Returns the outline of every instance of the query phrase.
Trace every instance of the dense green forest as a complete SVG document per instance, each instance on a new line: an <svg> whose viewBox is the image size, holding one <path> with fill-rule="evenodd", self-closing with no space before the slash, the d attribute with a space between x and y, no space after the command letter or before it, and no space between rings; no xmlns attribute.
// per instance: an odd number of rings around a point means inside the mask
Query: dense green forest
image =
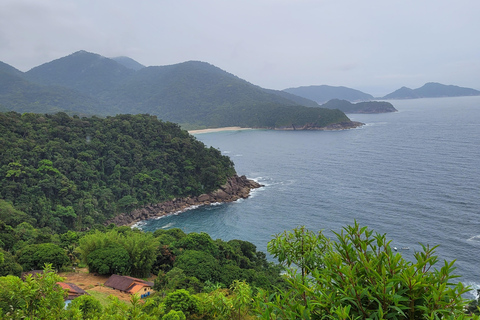
<svg viewBox="0 0 480 320"><path fill-rule="evenodd" d="M439 264L434 248L424 246L409 262L392 248L386 237L356 223L335 233L334 239L302 227L275 235L268 244L268 252L281 263L268 262L264 253L258 252L253 244L242 240L214 240L206 233L185 233L179 229L158 230L153 233L122 227L109 226L82 232L69 231L61 234L47 233L24 222L14 228L0 220L0 318L5 319L192 319L442 319L478 319L477 301L468 301L461 296L470 289L460 283L454 284L454 262ZM156 274L153 294L143 299L133 295L128 304L113 296L107 300L91 295L79 296L65 308L64 301L66 293L55 284L63 279L51 270L70 270L74 266L86 266L90 272L108 275L113 273L144 277ZM29 276L23 281L18 277L22 270L37 269L43 267L45 272L37 276Z"/></svg>
<svg viewBox="0 0 480 320"><path fill-rule="evenodd" d="M0 197L25 214L9 218L26 221L37 227L48 227L55 231L78 230L100 224L118 214L146 204L157 203L177 197L195 196L215 190L235 173L232 161L214 148L208 148L175 124L157 120L156 116L142 115L122 115L104 118L92 117L88 118L70 117L64 113L50 114L36 114L0 113L0 147L2 156L0 160Z"/></svg>
<svg viewBox="0 0 480 320"><path fill-rule="evenodd" d="M165 66L144 67L127 58L128 63L124 63L98 55L84 51L79 51L68 56L43 64L24 73L6 64L0 62L0 104L8 110L19 112L52 113L62 111L68 114L106 116L120 114L149 114L158 116L161 120L179 123L184 129L230 126L269 128L308 125L322 127L335 123L341 123L351 121L340 111L333 111L318 107L316 102L281 91L264 89L239 78L208 63L197 61L191 61Z"/></svg>
<svg viewBox="0 0 480 320"><path fill-rule="evenodd" d="M378 113L395 112L397 111L391 103L384 101L368 101L362 102L352 103L346 100L333 99L322 105L322 107L332 109L337 109L343 112L348 113Z"/></svg>

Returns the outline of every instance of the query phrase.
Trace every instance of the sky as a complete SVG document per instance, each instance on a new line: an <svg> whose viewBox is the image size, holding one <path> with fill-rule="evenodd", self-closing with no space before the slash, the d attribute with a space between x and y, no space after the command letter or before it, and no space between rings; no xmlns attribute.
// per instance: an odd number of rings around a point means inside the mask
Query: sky
<svg viewBox="0 0 480 320"><path fill-rule="evenodd" d="M23 71L81 50L92 52L107 57L127 56L146 66L160 66L195 60L207 62L261 87L279 90L292 87L315 85L347 86L378 96L389 93L403 86L417 88L429 81L480 89L480 0L209 0L0 0L0 60Z"/></svg>

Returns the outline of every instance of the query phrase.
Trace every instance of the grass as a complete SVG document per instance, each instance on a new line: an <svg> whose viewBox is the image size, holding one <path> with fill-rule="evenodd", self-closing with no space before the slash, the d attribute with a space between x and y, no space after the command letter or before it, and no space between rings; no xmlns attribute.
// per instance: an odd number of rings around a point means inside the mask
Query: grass
<svg viewBox="0 0 480 320"><path fill-rule="evenodd" d="M93 290L86 290L89 294L90 295L99 301L103 307L105 307L110 304L111 301L110 300L108 297L110 294L100 292ZM125 301L120 300L120 302L127 304Z"/></svg>

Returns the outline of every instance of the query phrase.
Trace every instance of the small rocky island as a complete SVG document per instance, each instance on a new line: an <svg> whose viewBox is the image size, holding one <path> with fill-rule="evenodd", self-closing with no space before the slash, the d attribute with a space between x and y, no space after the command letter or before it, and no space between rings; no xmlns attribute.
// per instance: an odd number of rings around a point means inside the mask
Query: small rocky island
<svg viewBox="0 0 480 320"><path fill-rule="evenodd" d="M264 186L243 176L234 175L223 185L218 189L208 194L203 194L195 197L179 198L164 202L150 205L128 212L123 213L109 220L105 224L107 225L112 223L118 226L131 225L137 222L167 215L183 211L194 206L208 205L214 203L223 203L237 201L235 200L248 198L252 189L259 188Z"/></svg>

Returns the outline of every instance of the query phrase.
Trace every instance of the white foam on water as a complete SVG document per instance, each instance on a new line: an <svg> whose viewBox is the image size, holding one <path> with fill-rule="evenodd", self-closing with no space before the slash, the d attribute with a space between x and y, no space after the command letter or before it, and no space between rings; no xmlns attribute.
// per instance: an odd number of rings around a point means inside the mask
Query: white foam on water
<svg viewBox="0 0 480 320"><path fill-rule="evenodd" d="M175 224L172 222L169 223L161 227L163 229L165 229L173 226Z"/></svg>
<svg viewBox="0 0 480 320"><path fill-rule="evenodd" d="M480 243L480 235L475 235L477 236L474 236L468 239L467 241L470 242L475 242Z"/></svg>
<svg viewBox="0 0 480 320"><path fill-rule="evenodd" d="M464 283L464 285L472 287L471 288L471 289L469 293L468 292L469 297L470 299L470 297L476 300L480 299L479 298L479 294L478 291L480 288L480 283L470 282L466 282L468 283Z"/></svg>

